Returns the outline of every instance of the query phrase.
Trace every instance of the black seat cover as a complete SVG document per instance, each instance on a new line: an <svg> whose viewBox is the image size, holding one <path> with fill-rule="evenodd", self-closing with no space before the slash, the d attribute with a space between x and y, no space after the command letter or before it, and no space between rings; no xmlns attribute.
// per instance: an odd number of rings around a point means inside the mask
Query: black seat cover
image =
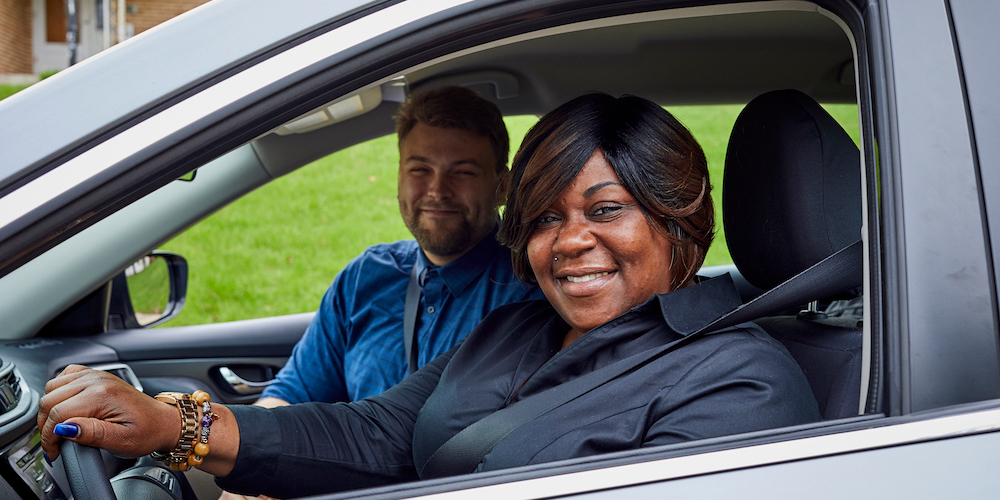
<svg viewBox="0 0 1000 500"><path fill-rule="evenodd" d="M727 242L734 262L744 278L756 287L769 289L824 258L860 239L862 211L859 150L847 134L825 110L806 94L793 90L779 90L760 95L748 104L737 119L728 146L723 186L723 213ZM755 321L784 345L804 370L825 419L858 415L862 358L862 331L860 318L828 318L800 315L763 318Z"/></svg>

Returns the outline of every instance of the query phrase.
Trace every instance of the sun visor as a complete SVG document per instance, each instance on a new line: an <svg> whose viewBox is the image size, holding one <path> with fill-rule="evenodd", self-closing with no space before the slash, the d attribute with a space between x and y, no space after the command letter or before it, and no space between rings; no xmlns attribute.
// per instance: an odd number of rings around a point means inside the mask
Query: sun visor
<svg viewBox="0 0 1000 500"><path fill-rule="evenodd" d="M308 132L353 118L369 112L379 106L383 101L396 102L404 102L407 95L407 84L405 78L401 77L382 84L359 92L343 98L289 122L273 130L277 135L288 135Z"/></svg>

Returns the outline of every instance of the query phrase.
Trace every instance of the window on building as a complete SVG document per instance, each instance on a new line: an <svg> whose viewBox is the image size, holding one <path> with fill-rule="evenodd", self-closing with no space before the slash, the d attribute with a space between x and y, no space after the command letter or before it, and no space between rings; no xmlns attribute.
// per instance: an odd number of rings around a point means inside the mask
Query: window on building
<svg viewBox="0 0 1000 500"><path fill-rule="evenodd" d="M46 7L45 11L46 17L46 38L47 42L61 42L65 43L67 40L67 12L65 0L46 0Z"/></svg>

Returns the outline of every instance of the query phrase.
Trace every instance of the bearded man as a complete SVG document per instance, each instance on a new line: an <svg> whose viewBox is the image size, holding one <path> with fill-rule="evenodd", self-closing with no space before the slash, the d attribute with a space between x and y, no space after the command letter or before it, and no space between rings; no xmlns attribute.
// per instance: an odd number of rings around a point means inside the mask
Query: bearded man
<svg viewBox="0 0 1000 500"><path fill-rule="evenodd" d="M495 242L500 200L497 188L508 171L509 138L498 107L464 87L447 87L412 96L401 108L395 122L399 148L398 199L402 218L415 239L371 246L347 265L324 295L318 312L286 364L256 404L269 407L310 401L329 402L357 400L380 393L400 382L410 371L430 361L465 337L489 311L506 303L543 298L538 288L521 284L513 273L509 250ZM404 336L407 292L413 279L419 287L419 299L414 305L412 361L407 358Z"/></svg>

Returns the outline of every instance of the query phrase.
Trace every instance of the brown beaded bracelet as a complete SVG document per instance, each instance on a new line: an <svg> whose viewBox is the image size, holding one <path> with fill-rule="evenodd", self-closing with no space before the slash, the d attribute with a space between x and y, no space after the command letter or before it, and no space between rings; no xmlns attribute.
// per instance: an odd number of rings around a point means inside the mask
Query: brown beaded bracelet
<svg viewBox="0 0 1000 500"><path fill-rule="evenodd" d="M200 440L193 448L193 453L189 456L187 461L190 466L200 466L204 458L209 452L208 440L211 429L211 425L220 417L211 411L210 396L208 393L199 390L194 392L192 396L195 401L202 405L202 417L200 421Z"/></svg>

